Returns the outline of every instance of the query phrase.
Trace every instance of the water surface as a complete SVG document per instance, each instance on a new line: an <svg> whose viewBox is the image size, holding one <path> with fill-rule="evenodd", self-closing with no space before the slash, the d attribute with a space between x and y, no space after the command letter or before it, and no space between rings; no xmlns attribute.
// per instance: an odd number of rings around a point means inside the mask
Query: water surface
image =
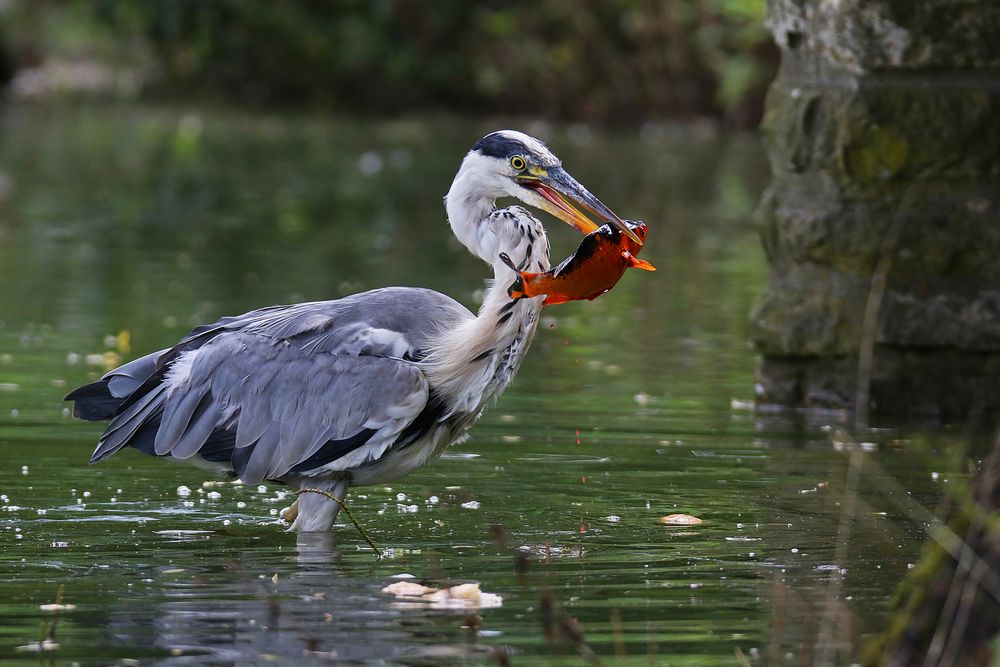
<svg viewBox="0 0 1000 667"><path fill-rule="evenodd" d="M551 307L520 376L464 444L393 486L353 490L350 506L387 555L380 561L348 523L329 536L301 540L283 532L275 514L290 501L279 486L216 485L205 472L126 451L95 467L85 463L101 428L71 419L61 396L121 361L172 344L195 324L265 305L335 297L385 284L421 285L444 291L473 308L487 269L450 239L441 202L464 150L491 125L422 120L375 123L188 109L13 107L0 122L0 323L0 660L35 665L39 657L15 649L39 640L59 586L72 609L61 612L50 659L57 664L224 664L257 662L411 664L673 664L803 664L817 658L844 665L882 621L895 583L918 558L929 509L945 504L967 445L961 434L906 428L873 432L864 449L842 444L836 415L756 415L749 409L755 360L746 342L746 314L766 272L750 218L768 171L754 136L726 136L694 128L646 126L641 133L601 135L582 127L526 127L545 136L571 172L621 215L648 221L651 235L644 254L660 271L629 273L612 293L594 302ZM403 573L434 586L473 581L504 599L498 608L460 611L401 605L380 590ZM579 238L550 220L554 258L570 253ZM696 515L701 526L665 526L658 519L675 512Z"/></svg>

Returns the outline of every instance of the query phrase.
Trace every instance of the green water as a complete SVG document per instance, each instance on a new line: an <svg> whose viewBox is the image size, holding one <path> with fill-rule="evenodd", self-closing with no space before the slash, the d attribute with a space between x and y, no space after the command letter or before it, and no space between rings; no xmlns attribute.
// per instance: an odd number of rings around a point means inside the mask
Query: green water
<svg viewBox="0 0 1000 667"><path fill-rule="evenodd" d="M838 415L758 415L749 410L755 359L746 342L745 316L766 273L750 217L768 174L762 150L754 136L720 136L693 128L646 128L642 134L592 135L581 128L539 127L571 172L614 209L651 226L644 257L658 266L658 273L631 272L605 298L550 308L518 380L472 431L473 438L395 485L354 490L350 506L387 555L379 561L349 523L329 537L298 541L277 524L275 513L289 502L280 487L204 486L206 472L126 451L95 467L86 463L101 427L70 419L61 395L102 373L106 364L170 345L195 324L268 304L329 298L389 284L429 286L473 306L486 269L450 239L440 201L466 148L493 125L441 121L359 122L169 109L14 107L0 115L0 620L0 658L7 664L252 664L531 664L704 665L808 663L826 656L845 665L880 625L894 585L916 559L925 533L919 506L936 509L961 482L961 435L901 428L868 434L874 445L855 455L861 474L848 476L850 455L834 444ZM504 599L501 607L467 611L407 607L379 591L404 572L434 586L473 581ZM38 640L60 585L67 605L54 632L58 648L42 657L15 649ZM579 239L552 222L553 257L569 254ZM699 516L699 526L664 526L658 518L675 512Z"/></svg>

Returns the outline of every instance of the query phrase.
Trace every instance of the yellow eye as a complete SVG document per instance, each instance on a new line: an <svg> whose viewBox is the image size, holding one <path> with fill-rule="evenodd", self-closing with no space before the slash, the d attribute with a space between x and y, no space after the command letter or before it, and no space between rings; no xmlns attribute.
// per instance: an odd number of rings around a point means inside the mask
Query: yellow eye
<svg viewBox="0 0 1000 667"><path fill-rule="evenodd" d="M517 171L523 170L526 166L526 162L524 158L520 156L515 156L510 159L510 166Z"/></svg>

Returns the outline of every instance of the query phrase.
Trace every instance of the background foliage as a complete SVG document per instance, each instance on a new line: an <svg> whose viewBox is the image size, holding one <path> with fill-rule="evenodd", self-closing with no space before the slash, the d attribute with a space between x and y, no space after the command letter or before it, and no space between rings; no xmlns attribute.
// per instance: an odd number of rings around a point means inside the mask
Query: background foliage
<svg viewBox="0 0 1000 667"><path fill-rule="evenodd" d="M181 0L8 0L1 2L8 69L36 66L51 59L100 61L118 70L141 71L141 92L217 95L251 105L306 105L330 110L384 114L427 109L467 112L523 113L553 118L608 121L652 118L714 116L742 125L757 123L763 93L778 59L763 25L763 0L604 0L582 3L559 0L498 2L371 0L265 2Z"/></svg>

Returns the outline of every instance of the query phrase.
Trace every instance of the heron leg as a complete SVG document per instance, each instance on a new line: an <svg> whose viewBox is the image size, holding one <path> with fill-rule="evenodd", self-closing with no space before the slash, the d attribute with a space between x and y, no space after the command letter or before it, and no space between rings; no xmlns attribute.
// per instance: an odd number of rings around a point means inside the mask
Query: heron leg
<svg viewBox="0 0 1000 667"><path fill-rule="evenodd" d="M341 510L340 504L321 493L306 492L300 494L296 502L297 508L297 513L288 531L307 532L330 531ZM345 500L349 484L349 480L345 477L328 479L301 479L297 485L299 489L313 489L324 491L341 500Z"/></svg>
<svg viewBox="0 0 1000 667"><path fill-rule="evenodd" d="M297 497L296 500L288 507L282 509L280 513L280 518L290 523L294 522L298 514L299 502Z"/></svg>

